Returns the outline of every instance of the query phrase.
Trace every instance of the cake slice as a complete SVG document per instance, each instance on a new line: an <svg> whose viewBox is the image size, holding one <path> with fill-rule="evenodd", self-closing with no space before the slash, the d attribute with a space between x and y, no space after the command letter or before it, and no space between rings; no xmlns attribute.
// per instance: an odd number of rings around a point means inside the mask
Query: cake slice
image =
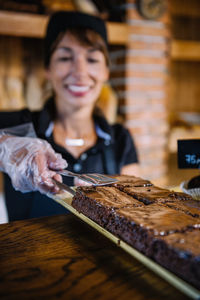
<svg viewBox="0 0 200 300"><path fill-rule="evenodd" d="M177 193L154 186L149 181L133 176L118 176L119 182L109 186L93 187L78 187L72 202L73 207L97 223L104 228L168 269L192 284L200 289L200 269L200 206L194 204L194 200L189 196L183 193Z"/></svg>

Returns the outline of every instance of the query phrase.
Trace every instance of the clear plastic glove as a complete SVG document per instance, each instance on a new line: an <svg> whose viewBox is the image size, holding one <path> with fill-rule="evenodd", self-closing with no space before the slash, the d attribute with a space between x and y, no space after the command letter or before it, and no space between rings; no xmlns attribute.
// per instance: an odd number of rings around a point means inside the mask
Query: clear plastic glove
<svg viewBox="0 0 200 300"><path fill-rule="evenodd" d="M60 154L55 153L50 144L43 140L37 138L23 137L0 135L0 162L1 170L9 175L12 181L13 187L17 190L24 192L36 191L37 190L44 194L51 193L55 193L59 191L59 188L52 182L51 178L54 178L62 182L61 175L56 174L56 170L63 169L67 167L67 163Z"/></svg>

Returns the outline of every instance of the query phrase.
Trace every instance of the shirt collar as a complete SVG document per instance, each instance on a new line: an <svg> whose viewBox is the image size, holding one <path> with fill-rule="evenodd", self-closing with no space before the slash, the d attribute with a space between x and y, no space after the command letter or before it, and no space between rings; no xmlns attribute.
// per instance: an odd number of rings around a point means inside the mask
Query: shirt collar
<svg viewBox="0 0 200 300"><path fill-rule="evenodd" d="M50 137L53 131L54 126L54 122L52 120L49 124L49 125L45 132L45 137L48 138Z"/></svg>
<svg viewBox="0 0 200 300"><path fill-rule="evenodd" d="M97 136L107 141L110 141L111 139L111 135L106 132L102 130L98 124L95 125ZM45 137L48 138L50 137L53 132L54 124L54 123L52 120L49 124L49 125L45 132Z"/></svg>
<svg viewBox="0 0 200 300"><path fill-rule="evenodd" d="M111 139L111 135L106 132L102 130L98 124L97 123L95 127L96 129L97 136L107 141L110 141Z"/></svg>

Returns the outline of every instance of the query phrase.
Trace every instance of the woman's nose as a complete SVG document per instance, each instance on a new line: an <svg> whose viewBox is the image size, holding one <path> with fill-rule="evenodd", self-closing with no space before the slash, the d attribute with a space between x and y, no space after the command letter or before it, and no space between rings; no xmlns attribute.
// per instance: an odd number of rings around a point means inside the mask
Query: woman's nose
<svg viewBox="0 0 200 300"><path fill-rule="evenodd" d="M74 63L73 70L74 75L79 76L85 75L87 71L87 64L85 60L81 58L77 58Z"/></svg>

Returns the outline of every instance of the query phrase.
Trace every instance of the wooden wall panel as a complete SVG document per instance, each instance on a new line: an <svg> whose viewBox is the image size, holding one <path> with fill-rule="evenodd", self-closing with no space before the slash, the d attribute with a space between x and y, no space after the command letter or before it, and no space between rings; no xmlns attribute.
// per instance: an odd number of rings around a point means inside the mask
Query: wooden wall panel
<svg viewBox="0 0 200 300"><path fill-rule="evenodd" d="M169 108L171 112L200 112L200 62L184 62L178 61L180 62L174 62L171 65L171 98L169 104Z"/></svg>
<svg viewBox="0 0 200 300"><path fill-rule="evenodd" d="M200 15L199 18L193 18L189 16L182 16L184 17L177 16L173 16L172 19L171 27L173 35L173 38L181 40L199 40L200 42Z"/></svg>
<svg viewBox="0 0 200 300"><path fill-rule="evenodd" d="M198 0L171 0L169 1L170 5L170 10L172 15L181 16L189 16L187 15L194 17L200 17L200 1Z"/></svg>
<svg viewBox="0 0 200 300"><path fill-rule="evenodd" d="M200 42L200 0L170 0L170 11L172 16L171 20L172 20L171 24L172 38L177 40L181 40L182 44L179 43L179 55L181 51L183 56L178 56L177 61L175 57L171 63L170 74L170 96L168 106L171 113L182 112L200 112L200 63L198 53L198 42ZM183 54L190 50L190 60ZM190 44L186 41L193 41ZM182 47L182 51L181 50L180 46ZM174 47L173 51L176 50Z"/></svg>

